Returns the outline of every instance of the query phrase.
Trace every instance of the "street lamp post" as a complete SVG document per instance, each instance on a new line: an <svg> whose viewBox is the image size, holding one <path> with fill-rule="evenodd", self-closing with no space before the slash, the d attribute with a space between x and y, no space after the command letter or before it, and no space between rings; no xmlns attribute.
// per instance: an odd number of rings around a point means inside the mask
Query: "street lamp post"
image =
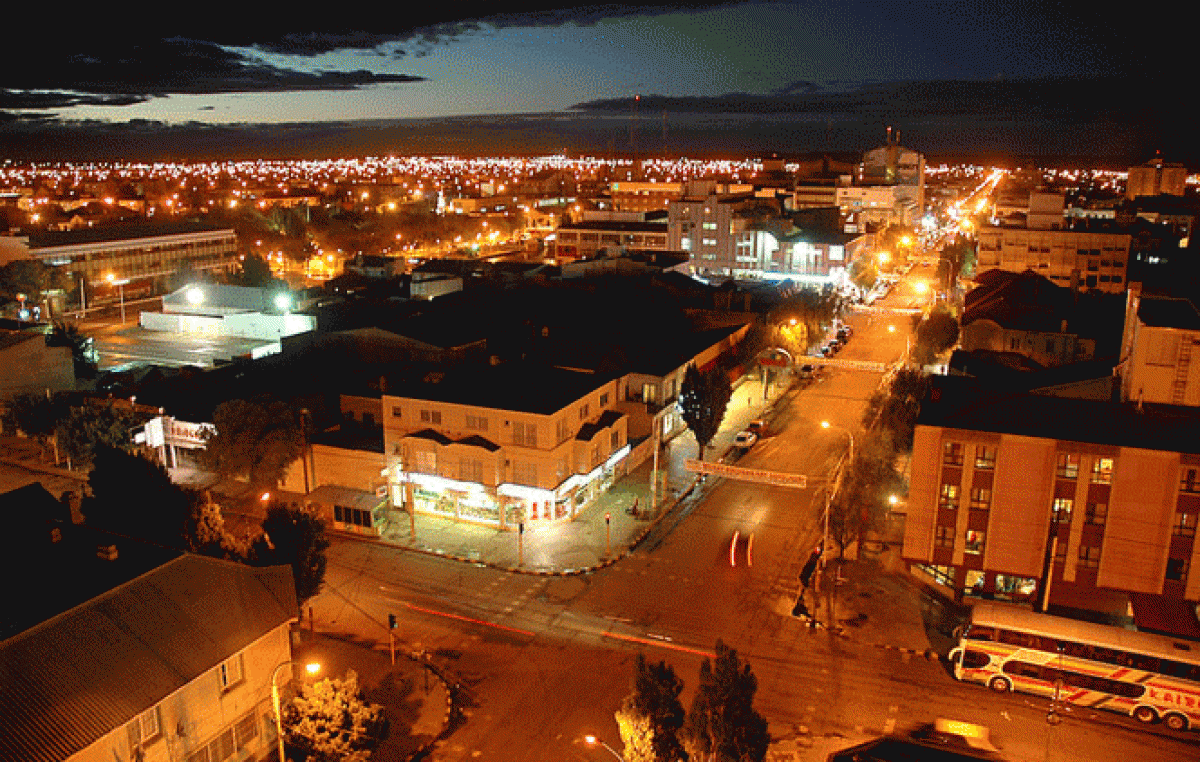
<svg viewBox="0 0 1200 762"><path fill-rule="evenodd" d="M611 753L615 758L621 762L624 762L624 758L614 749L601 739L594 735L585 735L585 741L590 745L600 745Z"/></svg>
<svg viewBox="0 0 1200 762"><path fill-rule="evenodd" d="M122 326L125 322L125 307L123 291L123 286L130 282L128 278L118 279L112 272L106 276L106 280L112 285L117 285L119 289L120 309L121 320Z"/></svg>
<svg viewBox="0 0 1200 762"><path fill-rule="evenodd" d="M826 487L826 503L824 521L824 541L821 559L822 570L826 568L827 562L827 554L829 542L829 523L832 497L838 484ZM852 432L845 428L833 425L828 420L824 420L819 423L823 429L838 429L848 436L848 448L846 460L849 464L853 464L854 440ZM840 468L838 472L837 483L840 483L841 477L844 473L844 468Z"/></svg>
<svg viewBox="0 0 1200 762"><path fill-rule="evenodd" d="M281 703L279 690L276 680L281 670L297 662L293 660L287 660L278 665L273 672L271 678L271 690L277 737L279 757L279 762L286 762L281 711ZM320 664L313 662L305 664L306 671L310 674L316 674L320 669Z"/></svg>

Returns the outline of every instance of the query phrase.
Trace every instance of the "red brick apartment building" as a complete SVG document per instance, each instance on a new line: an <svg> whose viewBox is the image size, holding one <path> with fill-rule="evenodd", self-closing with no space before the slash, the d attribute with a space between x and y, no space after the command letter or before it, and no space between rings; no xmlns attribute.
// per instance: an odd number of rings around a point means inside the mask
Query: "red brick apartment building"
<svg viewBox="0 0 1200 762"><path fill-rule="evenodd" d="M962 377L937 377L917 421L903 555L917 571L956 595L1030 602L1035 607L1101 612L1116 620L1132 618L1139 628L1200 637L1194 604L1200 597L1200 572L1195 538L1200 501L1200 408L1063 398L1033 393L1002 394Z"/></svg>

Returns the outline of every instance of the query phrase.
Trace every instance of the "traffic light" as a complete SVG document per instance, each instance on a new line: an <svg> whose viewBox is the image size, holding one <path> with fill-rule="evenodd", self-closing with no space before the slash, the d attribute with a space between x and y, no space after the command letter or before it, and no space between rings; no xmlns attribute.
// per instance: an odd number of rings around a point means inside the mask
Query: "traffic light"
<svg viewBox="0 0 1200 762"><path fill-rule="evenodd" d="M397 617L393 614L388 614L388 625L389 629L396 629L397 625Z"/></svg>

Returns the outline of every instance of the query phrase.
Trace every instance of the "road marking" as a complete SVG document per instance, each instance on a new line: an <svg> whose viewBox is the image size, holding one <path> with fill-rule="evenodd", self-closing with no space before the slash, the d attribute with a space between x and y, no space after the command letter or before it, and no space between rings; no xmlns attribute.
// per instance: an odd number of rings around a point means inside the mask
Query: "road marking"
<svg viewBox="0 0 1200 762"><path fill-rule="evenodd" d="M451 613L439 611L418 606L407 602L403 602L404 606L412 610L428 614L491 627L532 637L537 636L533 632L473 618Z"/></svg>

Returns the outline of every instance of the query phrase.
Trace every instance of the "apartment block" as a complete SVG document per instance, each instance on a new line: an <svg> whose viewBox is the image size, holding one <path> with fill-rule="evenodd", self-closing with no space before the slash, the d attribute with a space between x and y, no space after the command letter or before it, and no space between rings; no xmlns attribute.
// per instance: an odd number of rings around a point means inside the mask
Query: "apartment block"
<svg viewBox="0 0 1200 762"><path fill-rule="evenodd" d="M1041 229L988 226L978 229L977 270L982 271L997 268L1016 273L1031 270L1056 284L1082 291L1091 290L1121 294L1127 286L1127 269L1132 238L1130 234L1113 230L1069 229Z"/></svg>
<svg viewBox="0 0 1200 762"><path fill-rule="evenodd" d="M570 519L624 472L629 451L627 416L615 408L624 395L620 379L532 364L510 363L505 365L433 370L419 378L389 379L387 392L381 397L389 493L393 507L505 528L524 522L550 523Z"/></svg>
<svg viewBox="0 0 1200 762"><path fill-rule="evenodd" d="M917 421L903 554L921 572L958 595L977 596L1078 609L1106 608L1121 613L1132 607L1136 619L1173 606L1181 610L1200 599L1200 573L1193 572L1200 550L1194 539L1200 508L1200 445L1192 434L1200 423L1200 409L1066 398L1027 393L1002 395L960 377L937 377Z"/></svg>

